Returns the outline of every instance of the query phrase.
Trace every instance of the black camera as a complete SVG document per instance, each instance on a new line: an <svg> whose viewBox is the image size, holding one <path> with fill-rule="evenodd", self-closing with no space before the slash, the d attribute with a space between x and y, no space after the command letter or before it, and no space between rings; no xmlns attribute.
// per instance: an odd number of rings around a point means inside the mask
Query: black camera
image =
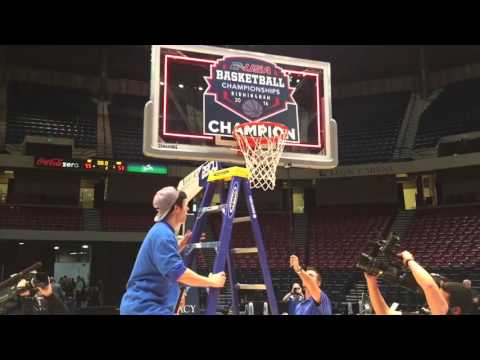
<svg viewBox="0 0 480 360"><path fill-rule="evenodd" d="M31 285L35 288L43 288L47 287L50 283L50 278L47 273L43 272L38 272L33 274L35 275L30 279Z"/></svg>
<svg viewBox="0 0 480 360"><path fill-rule="evenodd" d="M38 288L46 288L50 283L50 279L47 273L43 272L31 272L24 277L27 282L25 287L18 290L24 291L29 290L33 294L35 294L38 290Z"/></svg>
<svg viewBox="0 0 480 360"><path fill-rule="evenodd" d="M399 246L400 238L396 233L390 233L386 240L382 240L370 242L366 252L362 252L356 266L368 274L382 278L391 283L393 283L416 293L421 291L411 273L403 267L401 261L397 255L400 250Z"/></svg>
<svg viewBox="0 0 480 360"><path fill-rule="evenodd" d="M44 297L38 297L37 294L39 288L46 288L50 283L50 279L47 273L43 272L37 272L37 269L41 267L42 263L38 262L5 280L0 283L0 314L4 314L11 313L15 311L19 311L24 314L41 313L46 311L46 303ZM21 280L25 280L24 285L19 289L18 284Z"/></svg>

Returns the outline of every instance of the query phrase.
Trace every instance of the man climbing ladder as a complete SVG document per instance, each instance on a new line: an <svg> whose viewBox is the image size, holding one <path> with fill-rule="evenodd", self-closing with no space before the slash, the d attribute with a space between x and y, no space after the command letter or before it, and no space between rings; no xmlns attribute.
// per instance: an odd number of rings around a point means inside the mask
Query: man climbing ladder
<svg viewBox="0 0 480 360"><path fill-rule="evenodd" d="M178 282L190 286L200 287L223 288L226 279L224 271L204 277L186 267L179 252L189 241L189 235L177 242L176 234L184 223L189 209L187 196L184 191L179 191L172 187L165 187L156 193L153 200L153 207L158 210L154 219L155 223L146 236L139 251L134 267L127 285L127 290L122 299L120 310L121 315L173 315L180 293Z"/></svg>

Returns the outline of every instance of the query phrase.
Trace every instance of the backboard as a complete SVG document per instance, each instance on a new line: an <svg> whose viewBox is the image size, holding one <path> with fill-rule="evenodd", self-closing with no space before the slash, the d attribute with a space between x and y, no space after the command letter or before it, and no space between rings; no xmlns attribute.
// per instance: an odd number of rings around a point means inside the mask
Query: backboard
<svg viewBox="0 0 480 360"><path fill-rule="evenodd" d="M152 50L150 101L145 105L143 150L145 155L158 158L201 161L215 161L234 164L245 164L243 157L237 148L231 133L237 123L264 121L284 124L289 128L288 139L279 166L324 169L335 168L338 162L337 127L332 117L330 63L218 47L189 45L153 45Z"/></svg>

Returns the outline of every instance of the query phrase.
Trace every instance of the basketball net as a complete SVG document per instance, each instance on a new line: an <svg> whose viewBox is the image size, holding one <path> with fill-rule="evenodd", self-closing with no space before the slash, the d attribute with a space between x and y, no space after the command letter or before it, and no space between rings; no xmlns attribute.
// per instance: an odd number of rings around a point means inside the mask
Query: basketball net
<svg viewBox="0 0 480 360"><path fill-rule="evenodd" d="M250 180L250 184L252 188L258 188L264 191L270 190L274 190L276 181L276 170L285 146L288 134L288 128L281 124L269 122L260 122L255 122L245 123L236 125L233 131L233 135L244 158L246 163L246 167L250 170L251 175Z"/></svg>

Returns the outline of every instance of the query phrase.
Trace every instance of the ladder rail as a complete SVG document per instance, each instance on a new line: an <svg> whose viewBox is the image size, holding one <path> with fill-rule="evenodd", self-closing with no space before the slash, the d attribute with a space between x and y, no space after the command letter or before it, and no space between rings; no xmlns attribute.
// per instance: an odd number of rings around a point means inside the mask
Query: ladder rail
<svg viewBox="0 0 480 360"><path fill-rule="evenodd" d="M190 267L194 258L193 250L211 247L212 243L199 244L200 238L209 214L221 209L222 223L218 240L217 252L212 271L214 273L228 270L232 301L232 310L235 315L239 314L240 299L239 290L266 290L269 307L272 315L278 315L278 309L267 259L262 233L256 212L249 180L245 177L233 175L231 178L212 181L207 182L204 195L200 205L200 210L197 214L192 231L192 240L184 256L185 266ZM234 254L252 254L257 252L264 281L264 284L241 284L237 282ZM232 242L233 224L243 222L250 221L251 227L256 243L256 248L233 248ZM217 313L218 301L221 289L217 288L208 288L206 315L213 315ZM244 194L248 209L249 216L235 218L240 192ZM210 206L215 192L220 192L222 206ZM228 192L225 188L225 182L229 182Z"/></svg>
<svg viewBox="0 0 480 360"><path fill-rule="evenodd" d="M253 196L249 181L243 181L243 188L248 209L251 219L251 226L257 246L261 270L263 275L264 283L266 286L267 296L272 315L278 315L278 308L272 282L265 250L263 238L261 230L253 200Z"/></svg>
<svg viewBox="0 0 480 360"><path fill-rule="evenodd" d="M236 286L237 282L235 270L235 262L234 258L231 254L227 254L227 263L230 282L231 290L232 311L234 315L239 315L239 294L238 290Z"/></svg>
<svg viewBox="0 0 480 360"><path fill-rule="evenodd" d="M227 199L227 205L225 210L223 213L223 220L219 238L220 244L213 268L213 273L224 271L226 263L227 257L229 254L233 225L233 217L234 219L241 185L241 178L237 177L233 177L230 182ZM208 315L212 315L216 313L216 307L220 290L217 288L211 288L208 295L206 314Z"/></svg>

